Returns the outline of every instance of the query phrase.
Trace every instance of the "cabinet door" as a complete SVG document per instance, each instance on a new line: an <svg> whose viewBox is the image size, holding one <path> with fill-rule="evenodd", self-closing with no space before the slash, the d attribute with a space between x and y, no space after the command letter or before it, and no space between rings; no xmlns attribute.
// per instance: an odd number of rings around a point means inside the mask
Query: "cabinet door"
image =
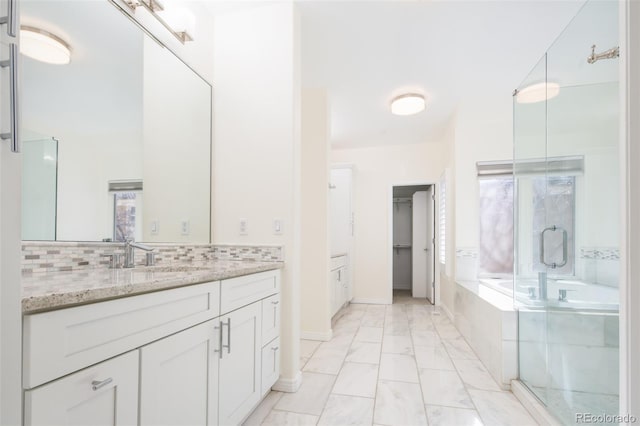
<svg viewBox="0 0 640 426"><path fill-rule="evenodd" d="M262 395L266 395L279 378L280 366L280 358L279 337L266 344L262 349Z"/></svg>
<svg viewBox="0 0 640 426"><path fill-rule="evenodd" d="M261 302L256 302L221 317L223 350L220 361L219 400L219 424L224 425L232 425L239 424L250 412L259 401L261 396Z"/></svg>
<svg viewBox="0 0 640 426"><path fill-rule="evenodd" d="M340 310L342 303L342 284L340 278L340 269L331 272L331 281L332 303L332 316L336 314Z"/></svg>
<svg viewBox="0 0 640 426"><path fill-rule="evenodd" d="M139 361L138 350L130 352L25 392L25 425L41 426L46 425L109 426L120 425L136 425L138 418L138 367Z"/></svg>
<svg viewBox="0 0 640 426"><path fill-rule="evenodd" d="M280 295L279 293L262 300L262 345L267 344L280 335Z"/></svg>
<svg viewBox="0 0 640 426"><path fill-rule="evenodd" d="M218 420L218 369L220 337L219 321L215 319L198 325L141 348L140 401L140 424L152 426L161 425L216 425Z"/></svg>

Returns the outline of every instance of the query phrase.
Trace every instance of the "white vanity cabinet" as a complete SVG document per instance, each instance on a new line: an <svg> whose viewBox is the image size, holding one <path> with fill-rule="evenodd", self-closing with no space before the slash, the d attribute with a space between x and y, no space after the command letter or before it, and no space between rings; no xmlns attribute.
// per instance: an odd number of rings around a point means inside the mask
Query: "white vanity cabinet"
<svg viewBox="0 0 640 426"><path fill-rule="evenodd" d="M28 426L53 425L95 425L132 426L138 423L138 351L134 350L31 390L25 392L25 410L24 423Z"/></svg>
<svg viewBox="0 0 640 426"><path fill-rule="evenodd" d="M31 315L24 316L24 355L25 425L200 425L204 426L241 424L279 377L279 306L280 272L275 270L234 278Z"/></svg>
<svg viewBox="0 0 640 426"><path fill-rule="evenodd" d="M331 302L332 310L331 315L334 316L344 306L346 302L350 300L349 296L350 292L350 286L347 267L348 264L347 255L340 255L331 257L330 266L331 270L329 275L330 279Z"/></svg>

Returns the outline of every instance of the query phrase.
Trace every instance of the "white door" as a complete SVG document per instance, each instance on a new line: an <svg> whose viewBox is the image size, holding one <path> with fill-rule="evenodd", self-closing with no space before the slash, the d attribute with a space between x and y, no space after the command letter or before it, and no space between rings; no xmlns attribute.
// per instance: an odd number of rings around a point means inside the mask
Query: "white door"
<svg viewBox="0 0 640 426"><path fill-rule="evenodd" d="M219 375L219 425L235 425L240 423L250 412L259 401L261 397L261 355L262 351L261 338L261 302L256 302L221 317L222 326L222 356L220 360Z"/></svg>
<svg viewBox="0 0 640 426"><path fill-rule="evenodd" d="M0 384L0 424L20 424L22 409L21 368L22 353L21 320L22 315L20 302L21 298L20 268L21 260L20 244L21 236L21 177L22 155L12 151L12 140L0 140L0 322L0 369L2 373ZM14 77L19 76L20 54L13 56L17 61L13 67L0 68L0 133L8 133L13 131L11 123L12 112L18 112L13 107L20 106L11 102L11 71L14 70ZM8 34L10 26L16 33L19 27L18 0L11 0L16 12L10 15L10 25L0 25L0 61L7 61L10 56L11 45L18 42L17 38ZM8 9L8 0L0 0L0 16L6 16ZM16 95L19 102L19 91Z"/></svg>
<svg viewBox="0 0 640 426"><path fill-rule="evenodd" d="M141 348L140 401L140 425L154 426L159 425L218 425L218 369L220 337L219 321L215 319L188 329Z"/></svg>
<svg viewBox="0 0 640 426"><path fill-rule="evenodd" d="M34 389L25 392L25 425L41 426L52 425L103 426L136 425L138 420L138 374L139 354L136 350L64 377Z"/></svg>
<svg viewBox="0 0 640 426"><path fill-rule="evenodd" d="M433 191L432 187L426 191L419 191L414 193L412 203L413 207L412 222L412 293L413 297L426 298L432 303L434 302L434 270L433 223L434 206L432 197Z"/></svg>

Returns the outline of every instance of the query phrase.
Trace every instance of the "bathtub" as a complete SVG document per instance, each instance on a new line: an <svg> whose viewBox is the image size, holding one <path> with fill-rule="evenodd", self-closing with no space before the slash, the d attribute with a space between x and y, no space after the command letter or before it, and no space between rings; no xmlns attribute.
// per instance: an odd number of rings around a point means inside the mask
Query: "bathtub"
<svg viewBox="0 0 640 426"><path fill-rule="evenodd" d="M547 283L547 300L543 301L539 299L539 285L536 279L519 279L514 305L518 308L523 306L530 309L543 308L551 308L561 310L575 310L613 312L619 311L619 293L617 288L603 285L585 283L577 280L557 279L548 278ZM479 279L480 283L509 296L513 295L513 279ZM561 289L566 291L566 300L560 300Z"/></svg>
<svg viewBox="0 0 640 426"><path fill-rule="evenodd" d="M518 377L517 341L517 312L514 308L512 297L474 280L457 280L452 283L453 297L453 302L451 306L445 306L445 311L492 376L503 390L509 390L511 381Z"/></svg>

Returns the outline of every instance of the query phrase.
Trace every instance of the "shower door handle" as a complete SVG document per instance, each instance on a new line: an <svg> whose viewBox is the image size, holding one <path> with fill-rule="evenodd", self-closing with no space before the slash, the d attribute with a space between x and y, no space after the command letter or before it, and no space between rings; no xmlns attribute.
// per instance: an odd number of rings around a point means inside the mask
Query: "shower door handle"
<svg viewBox="0 0 640 426"><path fill-rule="evenodd" d="M546 228L541 232L540 239L540 262L546 266L554 269L565 266L568 260L568 234L566 230L560 227L555 225ZM563 255L561 263L551 262L553 263L547 263L545 259L545 243L544 241L545 233L549 231L554 232L561 231L563 236Z"/></svg>
<svg viewBox="0 0 640 426"><path fill-rule="evenodd" d="M20 153L19 136L19 131L20 123L18 99L18 45L14 43L10 43L9 48L9 59L7 60L0 61L0 67L4 68L9 66L10 80L9 94L10 98L10 128L9 132L3 133L0 134L0 138L4 140L9 139L11 140L11 151L15 153Z"/></svg>
<svg viewBox="0 0 640 426"><path fill-rule="evenodd" d="M17 0L8 0L8 5L7 16L0 17L0 25L7 24L7 34L11 37L16 37L17 35L18 20L17 5Z"/></svg>

